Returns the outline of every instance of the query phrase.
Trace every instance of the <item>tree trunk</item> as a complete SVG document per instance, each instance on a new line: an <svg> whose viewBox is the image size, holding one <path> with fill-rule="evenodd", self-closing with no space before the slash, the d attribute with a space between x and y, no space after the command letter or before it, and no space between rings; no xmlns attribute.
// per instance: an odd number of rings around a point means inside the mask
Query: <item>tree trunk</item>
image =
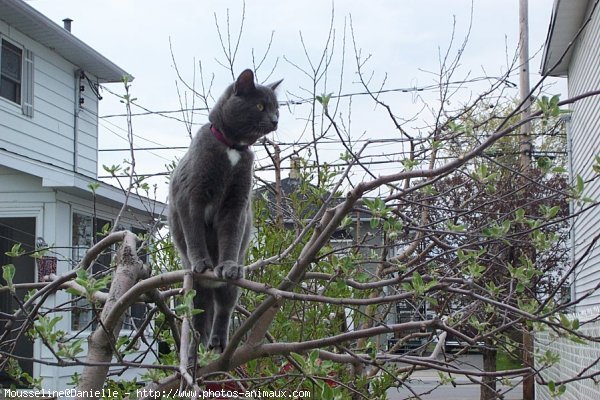
<svg viewBox="0 0 600 400"><path fill-rule="evenodd" d="M534 368L534 347L533 332L525 328L523 335L523 366ZM535 380L534 375L529 375L524 378L523 385L523 400L535 400Z"/></svg>
<svg viewBox="0 0 600 400"><path fill-rule="evenodd" d="M495 377L484 376L482 379L482 383L480 391L480 400L490 400L497 399L496 385L496 381ZM482 350L483 358L483 368L485 372L496 372L496 363L497 349L486 346L486 348Z"/></svg>

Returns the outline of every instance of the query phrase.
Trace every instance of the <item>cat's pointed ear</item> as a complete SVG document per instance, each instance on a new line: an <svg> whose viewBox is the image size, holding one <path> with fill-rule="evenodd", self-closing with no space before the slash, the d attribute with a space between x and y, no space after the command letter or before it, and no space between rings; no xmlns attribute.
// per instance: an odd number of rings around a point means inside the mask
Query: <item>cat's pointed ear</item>
<svg viewBox="0 0 600 400"><path fill-rule="evenodd" d="M281 79L277 81L269 84L266 86L268 87L272 90L275 91L278 86L283 82L283 79Z"/></svg>
<svg viewBox="0 0 600 400"><path fill-rule="evenodd" d="M245 95L251 93L256 90L254 79L254 75L251 69L245 69L239 76L236 81L234 85L234 93L237 95Z"/></svg>

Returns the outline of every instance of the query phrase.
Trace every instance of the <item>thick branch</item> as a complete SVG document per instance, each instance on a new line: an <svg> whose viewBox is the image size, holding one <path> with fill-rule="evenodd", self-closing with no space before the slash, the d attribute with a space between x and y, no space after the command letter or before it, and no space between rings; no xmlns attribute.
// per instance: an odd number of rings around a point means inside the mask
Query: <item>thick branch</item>
<svg viewBox="0 0 600 400"><path fill-rule="evenodd" d="M126 231L124 235L123 242L117 254L117 264L115 274L108 294L108 298L102 311L100 319L101 325L88 337L88 354L86 359L87 363L110 362L112 358L114 345L121 329L124 313L120 314L119 318L111 320L107 318L111 313L118 299L131 288L140 277L142 270L142 264L137 257L136 246L136 237L133 233ZM93 391L102 389L108 372L108 366L86 366L83 371L78 388L84 394L89 394ZM92 399L94 396L84 396L77 399Z"/></svg>

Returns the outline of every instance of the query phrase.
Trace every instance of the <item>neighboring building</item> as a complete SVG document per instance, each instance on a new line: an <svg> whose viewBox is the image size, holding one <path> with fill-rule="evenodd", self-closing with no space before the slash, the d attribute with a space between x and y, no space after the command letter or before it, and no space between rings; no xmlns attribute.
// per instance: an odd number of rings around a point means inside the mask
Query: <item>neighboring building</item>
<svg viewBox="0 0 600 400"><path fill-rule="evenodd" d="M332 194L309 183L303 182L300 177L299 169L300 159L292 159L289 177L281 179L278 190L276 183L265 185L255 190L254 195L255 199L263 199L267 202L268 218L275 223L279 218L286 229L295 230L299 233L304 222L314 216L322 205L314 203L315 193L320 193L323 202ZM352 222L347 227L336 230L330 238L330 244L334 249L347 252L357 249L366 259L373 260L372 251L379 253L383 244L383 236L380 228L374 228L370 227L371 215L367 210L361 211L361 207L357 207L350 215ZM369 273L375 273L378 261L364 263L364 269ZM343 201L343 197L332 198L332 207Z"/></svg>
<svg viewBox="0 0 600 400"><path fill-rule="evenodd" d="M281 179L280 184L268 184L256 189L254 193L255 201L265 200L268 211L268 219L275 223L279 220L286 229L293 230L299 233L305 222L316 214L322 204L315 204L315 193L320 193L320 197L325 201L332 194L302 180L299 171L301 163L299 159L292 159L289 177ZM338 258L345 253L358 252L365 261L358 264L355 276L364 273L375 277L384 243L384 239L381 225L375 227L371 226L371 212L358 206L349 214L351 221L346 227L336 230L332 235L328 244L337 252ZM393 324L416 319L419 312L407 302L399 302L390 313L385 306L381 308L381 316L385 315L385 322ZM383 350L396 342L401 335L379 335L376 340L379 348ZM346 325L348 330L355 330L354 313L351 309L346 309ZM332 199L332 207L344 200L343 196ZM386 293L391 292L391 288L385 288ZM390 247L390 253L398 249Z"/></svg>
<svg viewBox="0 0 600 400"><path fill-rule="evenodd" d="M543 58L542 73L568 78L568 94L571 98L600 88L600 6L593 10L596 1L580 0L555 0L553 12ZM600 316L600 261L600 242L592 243L598 239L600 220L600 207L585 210L591 203L572 203L572 212L576 215L572 227L573 262L578 264L571 281L571 298L580 301L575 308L575 316L582 321L581 333L600 338L600 322L591 322ZM571 107L572 112L567 127L570 156L570 171L572 180L579 174L586 183L583 195L597 201L600 197L600 180L593 178L592 166L596 157L600 156L600 96L592 96L576 102ZM576 376L587 366L600 359L600 343L581 345L565 339L556 340L547 333L537 334L537 350L542 353L548 349L561 355L560 363L542 373L546 379L556 381ZM592 379L570 383L561 399L597 399L600 388ZM538 386L536 390L538 399L551 399L546 387ZM562 57L569 44L588 20L589 22L568 52ZM600 367L596 365L583 374L590 374L600 372Z"/></svg>
<svg viewBox="0 0 600 400"><path fill-rule="evenodd" d="M113 224L126 197L122 190L97 181L98 155L98 87L100 83L120 82L127 73L70 33L68 20L62 28L21 0L0 0L1 79L0 84L0 265L12 263L16 266L15 283L31 283L52 272L60 274L70 271L92 243L104 224ZM164 206L132 193L127 202L127 206L118 226L142 233L155 223ZM56 329L70 332L89 329L90 313L89 307L69 309L67 305L72 296L62 291L46 300L44 307L63 307L62 318ZM35 377L44 377L44 388L51 390L66 389L75 369L22 361L21 368ZM50 352L40 341L32 342L23 336L17 344L16 354L48 362L55 361ZM37 261L30 257L11 258L5 255L17 242L28 252L45 243L54 249ZM0 312L12 313L17 305L15 300L5 291L0 293ZM7 374L0 370L0 383L6 384ZM94 192L87 186L94 181L99 185ZM6 323L0 313L0 333Z"/></svg>
<svg viewBox="0 0 600 400"><path fill-rule="evenodd" d="M255 190L254 197L258 199L262 198L267 201L269 219L276 222L279 218L287 229L298 230L301 222L311 218L317 213L321 204L315 204L313 199L316 193L322 193L321 198L325 201L331 194L309 183L303 182L300 176L301 160L297 158L292 158L289 177L281 179L278 190L276 183L264 185ZM372 249L376 249L383 244L383 238L379 229L370 228L371 215L367 210L363 211L358 207L350 215L352 222L348 227L336 230L330 239L330 243L335 249L348 248L358 245L364 255L368 256ZM332 204L336 205L343 201L342 197L332 199ZM370 264L369 269L374 271L374 266ZM312 192L310 196L306 192Z"/></svg>

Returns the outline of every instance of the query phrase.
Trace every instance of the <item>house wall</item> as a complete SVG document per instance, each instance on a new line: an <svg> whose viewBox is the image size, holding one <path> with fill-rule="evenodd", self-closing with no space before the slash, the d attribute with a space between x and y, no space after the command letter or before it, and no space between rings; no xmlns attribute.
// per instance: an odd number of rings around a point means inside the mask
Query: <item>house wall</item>
<svg viewBox="0 0 600 400"><path fill-rule="evenodd" d="M590 342L585 345L578 344L566 338L558 338L548 331L536 333L536 345L538 352L536 359L536 367L542 370L541 375L547 382L552 381L557 382L574 377L583 372L583 376L591 376L600 373L600 366L595 364L600 357L600 342ZM565 393L558 399L565 400L596 400L600 391L600 384L596 384L593 379L584 379L579 381L575 381L567 384ZM596 321L592 323L583 323L579 331L584 335L588 335L592 337L600 337L600 322ZM559 355L561 360L548 368L540 364L539 358L547 349ZM547 386L537 384L536 389L536 400L553 400L558 398L551 396ZM600 313L600 307L588 308L586 313L588 318ZM583 320L586 315L578 315ZM587 366L593 366L587 370Z"/></svg>
<svg viewBox="0 0 600 400"><path fill-rule="evenodd" d="M58 236L57 234L55 214L55 194L53 190L42 187L41 179L0 165L0 187L2 191L0 195L0 217L36 217L36 237L43 237L48 244L53 244ZM46 381L52 380L55 368L42 365L38 363L34 363L33 375L37 377L41 376ZM40 358L43 350L40 341L35 341L33 351L34 357ZM44 305L52 308L55 304L55 296L50 296ZM59 260L59 269L64 259L60 254L55 254ZM34 276L38 276L36 270Z"/></svg>
<svg viewBox="0 0 600 400"><path fill-rule="evenodd" d="M598 113L600 109L600 96L593 96L577 102L572 107L572 114L568 129L572 158L571 168L574 177L578 174L586 181L590 180L593 175L592 167L595 157L600 155L600 117ZM598 60L600 56L600 15L597 11L576 47L570 63L568 74L569 97L577 96L588 91L600 88L600 64ZM576 218L573 225L574 249L574 261L579 260L587 250L593 238L597 235L600 222L600 213L596 207L590 212L584 213ZM600 283L600 244L595 247L576 270L573 293L578 300ZM597 178L594 182L586 183L584 195L597 201L600 197L600 182ZM592 295L582 300L576 310L582 310L588 307L600 305L600 291L595 291ZM574 204L574 212L577 213L590 204Z"/></svg>
<svg viewBox="0 0 600 400"><path fill-rule="evenodd" d="M48 255L57 257L57 274L63 274L72 270L72 216L74 211L91 215L95 212L101 218L113 220L121 209L115 205L110 205L97 202L95 206L92 199L53 189L42 186L42 179L4 166L0 166L0 217L36 217L36 237L43 237L47 244L55 248ZM75 371L81 373L81 367L58 367L34 363L34 377L43 377L43 388L50 390L62 390L67 389ZM120 224L123 228L142 227L151 220L151 217L141 212L126 211ZM43 305L47 307L52 307L69 302L71 295L61 290L56 295L51 295ZM38 339L34 344L34 358L55 361L53 355ZM71 329L70 313L62 313L63 318L55 327L68 333ZM130 370L117 379L132 379L140 374L139 370ZM127 356L129 360L133 359L148 347L141 342L139 351ZM155 359L150 357L146 361L151 364ZM83 356L87 353L85 349L87 342L85 342ZM128 334L124 329L121 334ZM83 337L88 336L84 332Z"/></svg>
<svg viewBox="0 0 600 400"><path fill-rule="evenodd" d="M596 206L587 212L583 211L590 203L572 203L572 210L575 214L580 213L574 220L572 228L573 262L580 262L572 281L573 287L572 296L581 302L576 307L576 313L570 317L577 317L581 322L580 333L592 337L600 337L600 321L584 322L597 318L600 313L600 291L594 289L600 282L600 245L598 244L584 257L598 231L600 220L600 210ZM567 127L567 131L571 156L570 169L573 180L579 174L586 182L593 177L592 165L596 156L600 155L600 96L594 96L579 101L572 105L571 119ZM581 373L585 376L600 373L600 367L596 363L600 356L600 343L594 342L579 344L565 338L558 338L549 331L536 333L536 363L538 368L546 367L540 364L540 356L548 351L558 356L560 360L555 364L542 370L541 375L547 381L559 381L576 377ZM597 90L600 86L600 65L597 60L600 55L600 17L597 9L595 14L576 45L568 70L569 97L577 96L591 90ZM584 379L567 384L566 393L559 398L567 400L597 399L600 392L600 385L595 383L593 379ZM596 201L600 198L600 180L585 183L584 197L589 197ZM536 399L550 400L556 398L551 396L547 386L537 384L536 389Z"/></svg>
<svg viewBox="0 0 600 400"><path fill-rule="evenodd" d="M98 125L97 119L98 101L88 86L87 82L83 82L85 89L83 93L84 105L75 116L75 104L79 102L79 78L75 73L78 68L54 52L36 42L0 20L0 36L6 38L17 45L33 51L34 55L34 105L33 118L23 115L21 107L0 97L0 146L8 151L30 158L48 163L70 171L75 171L90 177L97 177L97 147ZM73 158L77 147L79 157ZM76 135L74 129L78 127Z"/></svg>

